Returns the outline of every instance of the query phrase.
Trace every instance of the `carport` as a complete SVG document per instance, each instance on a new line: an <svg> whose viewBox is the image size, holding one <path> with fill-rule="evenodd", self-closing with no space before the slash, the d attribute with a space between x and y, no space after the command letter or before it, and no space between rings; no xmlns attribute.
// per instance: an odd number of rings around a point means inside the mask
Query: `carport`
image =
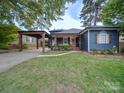
<svg viewBox="0 0 124 93"><path fill-rule="evenodd" d="M42 39L42 44L43 52L45 52L45 38L50 38L51 37L50 34L49 34L45 31L18 31L19 35L19 51L22 51L23 49L22 44L23 46L23 40L22 39L23 35L24 35L36 38L36 47L38 50L39 47L39 43L38 45L39 39L43 38Z"/></svg>

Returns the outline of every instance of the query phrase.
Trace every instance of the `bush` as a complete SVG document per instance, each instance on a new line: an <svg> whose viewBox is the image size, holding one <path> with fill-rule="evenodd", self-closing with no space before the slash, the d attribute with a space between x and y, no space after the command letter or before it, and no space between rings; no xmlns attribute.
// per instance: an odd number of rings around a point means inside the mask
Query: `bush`
<svg viewBox="0 0 124 93"><path fill-rule="evenodd" d="M51 45L51 50L58 50L58 46L54 46L56 45L52 46Z"/></svg>
<svg viewBox="0 0 124 93"><path fill-rule="evenodd" d="M69 50L69 45L67 44L61 44L63 45L55 46L51 46L51 49L54 50Z"/></svg>
<svg viewBox="0 0 124 93"><path fill-rule="evenodd" d="M63 50L68 50L69 49L69 45L65 43L65 44L59 46L60 50L62 49Z"/></svg>
<svg viewBox="0 0 124 93"><path fill-rule="evenodd" d="M28 44L23 44L22 48L23 46L23 49L28 49Z"/></svg>
<svg viewBox="0 0 124 93"><path fill-rule="evenodd" d="M4 24L0 24L0 44L1 48L6 48L8 45L9 44L17 39L17 33L19 30L20 29L13 25Z"/></svg>
<svg viewBox="0 0 124 93"><path fill-rule="evenodd" d="M117 53L117 49L115 48L110 48L112 49L107 49L101 50L93 49L92 52L94 54L113 54Z"/></svg>
<svg viewBox="0 0 124 93"><path fill-rule="evenodd" d="M4 44L0 44L0 49L8 49L10 47L8 45Z"/></svg>
<svg viewBox="0 0 124 93"><path fill-rule="evenodd" d="M116 48L112 48L107 50L108 52L108 54L114 54L118 51L117 50Z"/></svg>

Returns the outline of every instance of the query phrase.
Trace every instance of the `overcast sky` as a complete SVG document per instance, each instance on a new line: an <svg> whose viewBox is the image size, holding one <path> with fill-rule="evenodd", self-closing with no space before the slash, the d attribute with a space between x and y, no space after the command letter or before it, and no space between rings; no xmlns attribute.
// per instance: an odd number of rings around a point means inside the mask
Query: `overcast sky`
<svg viewBox="0 0 124 93"><path fill-rule="evenodd" d="M81 25L79 17L80 17L80 13L82 6L82 0L78 0L73 4L66 5L68 6L68 9L66 11L64 16L62 16L63 20L58 20L57 22L53 22L52 25L54 25L50 28L51 30L56 29L64 29L77 28L81 28Z"/></svg>

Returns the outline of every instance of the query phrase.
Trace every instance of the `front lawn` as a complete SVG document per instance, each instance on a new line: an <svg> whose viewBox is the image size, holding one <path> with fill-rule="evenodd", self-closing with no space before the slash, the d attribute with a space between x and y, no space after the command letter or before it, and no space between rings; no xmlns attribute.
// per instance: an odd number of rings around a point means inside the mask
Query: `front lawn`
<svg viewBox="0 0 124 93"><path fill-rule="evenodd" d="M47 57L35 58L33 59L16 66L8 71L0 74L0 93L124 93L124 60L123 58L115 57L109 57L93 56L85 53L77 52L66 55L54 57Z"/></svg>

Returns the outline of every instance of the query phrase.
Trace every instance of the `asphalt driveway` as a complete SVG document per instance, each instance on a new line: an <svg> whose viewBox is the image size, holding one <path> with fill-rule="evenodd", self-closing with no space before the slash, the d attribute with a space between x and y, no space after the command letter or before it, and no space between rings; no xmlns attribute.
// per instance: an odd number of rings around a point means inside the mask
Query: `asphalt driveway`
<svg viewBox="0 0 124 93"><path fill-rule="evenodd" d="M42 50L41 49L37 50L33 49L35 50L28 50L20 52L15 52L5 53L1 53L0 56L0 72L2 72L8 70L10 68L11 68L16 65L21 63L22 62L32 58L36 57L41 54L42 54Z"/></svg>

